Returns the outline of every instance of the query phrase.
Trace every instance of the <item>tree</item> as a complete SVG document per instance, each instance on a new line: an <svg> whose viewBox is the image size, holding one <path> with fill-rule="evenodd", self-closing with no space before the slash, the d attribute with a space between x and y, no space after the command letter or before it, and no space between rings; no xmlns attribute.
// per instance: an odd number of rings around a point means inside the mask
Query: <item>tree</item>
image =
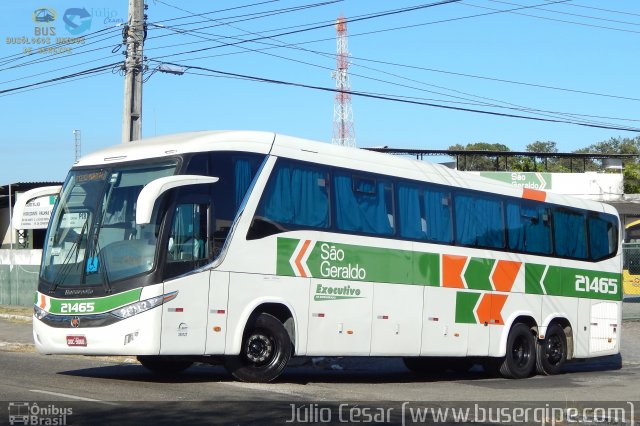
<svg viewBox="0 0 640 426"><path fill-rule="evenodd" d="M498 169L495 156L477 155L470 153L459 160L459 166L461 170L474 171L481 171L494 170ZM466 147L460 144L453 145L448 148L449 150L466 151L493 151L508 152L511 150L506 145L498 143L475 142L467 144ZM502 160L502 167L504 167L504 160ZM500 159L498 159L498 166L500 162Z"/></svg>
<svg viewBox="0 0 640 426"><path fill-rule="evenodd" d="M575 151L576 152L586 152L606 154L631 154L640 155L640 136L633 138L611 138L608 140L595 143L585 148ZM624 193L640 193L640 164L637 156L632 158L622 160L623 167ZM602 165L595 161L591 160L587 162L586 171L592 171L602 170Z"/></svg>

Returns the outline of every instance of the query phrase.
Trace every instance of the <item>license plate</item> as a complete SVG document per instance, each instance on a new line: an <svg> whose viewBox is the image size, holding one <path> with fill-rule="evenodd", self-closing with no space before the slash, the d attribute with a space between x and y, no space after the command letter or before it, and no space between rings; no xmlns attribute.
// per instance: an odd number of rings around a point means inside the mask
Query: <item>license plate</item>
<svg viewBox="0 0 640 426"><path fill-rule="evenodd" d="M70 336L66 336L68 346L79 346L86 347L87 343L86 336L80 336L76 335L74 336L68 335Z"/></svg>

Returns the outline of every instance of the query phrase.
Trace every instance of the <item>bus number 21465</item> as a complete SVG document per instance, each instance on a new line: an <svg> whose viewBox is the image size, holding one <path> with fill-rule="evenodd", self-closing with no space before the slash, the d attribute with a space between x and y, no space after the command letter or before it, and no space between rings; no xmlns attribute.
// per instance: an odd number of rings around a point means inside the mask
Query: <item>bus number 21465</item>
<svg viewBox="0 0 640 426"><path fill-rule="evenodd" d="M93 312L95 308L94 306L94 302L81 302L77 303L61 303L61 313L89 313Z"/></svg>
<svg viewBox="0 0 640 426"><path fill-rule="evenodd" d="M576 275L575 286L575 290L578 292L591 292L605 294L616 294L618 290L618 280L614 278L595 277L591 280L589 276Z"/></svg>

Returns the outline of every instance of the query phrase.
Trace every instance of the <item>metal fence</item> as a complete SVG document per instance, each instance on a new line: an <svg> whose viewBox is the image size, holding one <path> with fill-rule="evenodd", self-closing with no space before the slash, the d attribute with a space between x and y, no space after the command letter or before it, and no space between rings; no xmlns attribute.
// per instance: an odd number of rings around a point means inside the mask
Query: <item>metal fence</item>
<svg viewBox="0 0 640 426"><path fill-rule="evenodd" d="M34 302L37 289L41 250L15 250L12 254L10 250L0 250L0 305L14 305L31 306Z"/></svg>

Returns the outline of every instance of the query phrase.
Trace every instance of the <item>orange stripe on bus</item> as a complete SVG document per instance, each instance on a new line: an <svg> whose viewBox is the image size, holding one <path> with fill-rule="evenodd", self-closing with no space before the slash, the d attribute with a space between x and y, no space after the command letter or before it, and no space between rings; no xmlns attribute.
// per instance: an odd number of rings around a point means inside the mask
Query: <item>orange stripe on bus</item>
<svg viewBox="0 0 640 426"><path fill-rule="evenodd" d="M309 246L311 241L309 240L305 240L299 253L295 260L295 264L298 269L299 272L302 277L307 277L306 273L301 263L302 258L304 257L305 253Z"/></svg>
<svg viewBox="0 0 640 426"><path fill-rule="evenodd" d="M522 198L528 199L531 200L544 202L546 199L546 192L544 191L531 189L527 188L523 188Z"/></svg>
<svg viewBox="0 0 640 426"><path fill-rule="evenodd" d="M514 261L502 260L498 261L492 277L491 277L496 291L510 292L514 284L517 275L520 269L522 263Z"/></svg>
<svg viewBox="0 0 640 426"><path fill-rule="evenodd" d="M491 316L494 321L493 323L497 325L504 325L504 321L502 317L501 312L506 302L508 295L500 294L492 294L491 301Z"/></svg>
<svg viewBox="0 0 640 426"><path fill-rule="evenodd" d="M508 295L499 294L485 293L482 297L476 311L477 317L480 324L497 325L504 325L504 321L502 317L501 312L508 297Z"/></svg>
<svg viewBox="0 0 640 426"><path fill-rule="evenodd" d="M462 278L462 274L467 260L467 256L446 255L442 256L443 277L442 286L450 288L465 288L463 279Z"/></svg>
<svg viewBox="0 0 640 426"><path fill-rule="evenodd" d="M45 296L41 294L40 297L40 302L39 306L42 310L43 309L46 307L46 298Z"/></svg>

